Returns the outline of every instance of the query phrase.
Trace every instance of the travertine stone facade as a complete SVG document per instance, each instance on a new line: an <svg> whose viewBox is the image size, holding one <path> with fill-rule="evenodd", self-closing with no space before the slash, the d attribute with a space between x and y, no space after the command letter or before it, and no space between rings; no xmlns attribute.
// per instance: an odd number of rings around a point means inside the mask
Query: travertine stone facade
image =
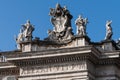
<svg viewBox="0 0 120 80"><path fill-rule="evenodd" d="M21 31L20 35L21 33L21 38L17 38L18 50L6 52L0 52L1 59L0 62L0 80L120 80L120 50L119 41L117 42L111 39L112 35L113 34L108 34L106 35L106 39L100 42L93 42L89 40L91 39L87 36L86 31L87 18L82 18L82 16L79 16L75 23L77 26L78 30L76 35L74 35L72 31L71 22L72 16L65 6L61 8L60 4L56 4L56 8L51 8L50 12L50 16L52 16L51 21L55 29L47 31L49 32L49 36L43 40L41 40L38 38L32 39L32 31L33 33L34 27L30 24L29 20L25 25L21 25L24 27L28 26L27 27L24 32L24 35L27 34L28 36L22 36L23 34ZM31 28L28 32L27 28ZM112 27L109 24L108 27ZM61 22L61 24L57 24ZM28 34L30 31L30 35Z"/></svg>
<svg viewBox="0 0 120 80"><path fill-rule="evenodd" d="M38 51L26 52L7 52L3 53L6 58L7 58L7 62L2 63L5 65L0 64L1 65L0 70L1 71L0 74L3 79L6 76L14 76L19 80L108 80L112 79L119 80L120 78L120 72L119 74L120 68L119 69L120 63L120 57L119 55L120 51L118 50L108 52L108 51L103 53L98 49L94 46L90 45L89 46L85 46L69 48L55 49L51 49ZM8 62L10 63L7 63Z"/></svg>

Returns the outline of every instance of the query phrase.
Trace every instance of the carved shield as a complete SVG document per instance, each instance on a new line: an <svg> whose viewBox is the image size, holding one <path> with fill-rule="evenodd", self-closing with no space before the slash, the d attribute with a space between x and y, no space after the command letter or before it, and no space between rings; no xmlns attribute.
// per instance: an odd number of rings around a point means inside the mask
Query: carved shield
<svg viewBox="0 0 120 80"><path fill-rule="evenodd" d="M57 32L61 32L65 30L66 28L65 23L66 25L67 18L65 17L58 17L56 18L52 18L51 21L55 28L54 31Z"/></svg>

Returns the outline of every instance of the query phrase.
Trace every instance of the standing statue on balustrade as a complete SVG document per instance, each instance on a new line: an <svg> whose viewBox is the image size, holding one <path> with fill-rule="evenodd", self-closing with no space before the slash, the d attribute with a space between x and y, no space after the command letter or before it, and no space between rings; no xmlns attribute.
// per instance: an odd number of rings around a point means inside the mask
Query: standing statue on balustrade
<svg viewBox="0 0 120 80"><path fill-rule="evenodd" d="M25 41L32 41L32 33L34 30L34 26L31 24L30 23L29 19L26 24L22 25L22 29L21 27L20 32L17 37L15 37L16 42L17 44L17 48L20 49L21 49L21 45L22 47L21 43Z"/></svg>
<svg viewBox="0 0 120 80"><path fill-rule="evenodd" d="M83 36L86 36L87 35L86 32L86 26L88 22L88 19L87 18L83 18L81 15L76 19L75 23L77 27L77 33L76 31L77 35Z"/></svg>
<svg viewBox="0 0 120 80"><path fill-rule="evenodd" d="M113 34L111 25L112 21L108 20L106 23L106 33L105 40L110 40L111 39Z"/></svg>
<svg viewBox="0 0 120 80"><path fill-rule="evenodd" d="M26 41L32 41L32 33L34 30L34 26L30 23L29 19L26 24L22 25L23 29L23 34L25 42Z"/></svg>

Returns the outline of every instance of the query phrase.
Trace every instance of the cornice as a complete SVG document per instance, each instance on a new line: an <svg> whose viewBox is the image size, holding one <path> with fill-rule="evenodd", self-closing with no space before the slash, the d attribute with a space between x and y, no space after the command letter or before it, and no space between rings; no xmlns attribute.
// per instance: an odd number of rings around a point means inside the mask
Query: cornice
<svg viewBox="0 0 120 80"><path fill-rule="evenodd" d="M118 50L114 51L107 52L109 51L106 52L103 52L100 56L101 59L108 58L119 58L120 56L120 51Z"/></svg>
<svg viewBox="0 0 120 80"><path fill-rule="evenodd" d="M40 58L52 57L57 56L62 56L66 55L64 56L69 55L80 54L92 52L91 51L92 46L86 46L84 47L79 47L69 48L55 49L46 50L33 52L29 52L19 53L8 55L6 55L8 61L17 60L29 59Z"/></svg>
<svg viewBox="0 0 120 80"><path fill-rule="evenodd" d="M91 46L88 47L88 45L86 48L80 47L74 48L64 49L60 49L56 51L55 50L53 51L48 51L50 52L46 51L41 53L40 52L34 53L26 53L28 54L22 57L23 56L21 56L17 58L16 57L6 59L10 62L15 63L15 65L22 66L31 65L29 66L35 65L39 65L37 64L42 65L57 63L73 62L75 62L89 59L90 60L94 62L95 64L101 53L99 52L101 51L98 51L95 47ZM23 54L25 54L24 52ZM20 55L22 55L21 53Z"/></svg>
<svg viewBox="0 0 120 80"><path fill-rule="evenodd" d="M31 59L17 60L13 62L15 65L20 66L26 66L31 65L29 66L40 65L46 65L53 64L62 63L75 62L86 60L87 58L88 53L84 54L86 55L76 55L78 54L74 55L69 55L65 56L53 57L43 58Z"/></svg>
<svg viewBox="0 0 120 80"><path fill-rule="evenodd" d="M108 54L108 52L102 53L96 48L93 46L86 46L82 47L77 47L71 48L55 49L46 50L34 52L26 52L7 55L7 61L19 66L34 65L41 64L39 65L51 64L56 63L71 62L85 60L89 60L93 62L95 64L108 64L113 62L113 58L119 58L119 51L114 52L113 50L113 52L109 52ZM116 55L113 57L111 56Z"/></svg>
<svg viewBox="0 0 120 80"><path fill-rule="evenodd" d="M99 65L118 65L116 66L120 67L120 58L106 58L104 59L99 59L98 63L96 64Z"/></svg>
<svg viewBox="0 0 120 80"><path fill-rule="evenodd" d="M17 67L13 64L8 62L0 62L0 71L1 69L10 68L14 68Z"/></svg>

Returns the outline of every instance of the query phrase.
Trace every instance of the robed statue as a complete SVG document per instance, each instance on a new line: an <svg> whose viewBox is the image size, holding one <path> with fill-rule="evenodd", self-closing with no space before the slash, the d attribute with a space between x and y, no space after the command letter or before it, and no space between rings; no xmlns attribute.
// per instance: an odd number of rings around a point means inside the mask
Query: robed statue
<svg viewBox="0 0 120 80"><path fill-rule="evenodd" d="M75 23L77 27L77 32L76 30L77 35L84 36L86 36L86 26L88 22L88 19L87 18L83 18L81 15L76 19Z"/></svg>
<svg viewBox="0 0 120 80"><path fill-rule="evenodd" d="M32 41L32 33L34 30L34 26L29 22L31 21L27 20L27 23L22 25L22 29L21 27L20 32L17 37L15 37L16 42L17 44L17 48L20 49L21 49L21 44L19 43L26 41Z"/></svg>
<svg viewBox="0 0 120 80"><path fill-rule="evenodd" d="M50 30L48 31L49 37L45 39L47 40L56 41L62 41L66 40L71 39L73 35L72 31L71 22L72 16L69 11L69 9L68 11L66 6L62 7L61 8L60 4L56 4L56 7L54 8L50 8L50 13L49 14L51 17L51 22L54 27L53 30Z"/></svg>
<svg viewBox="0 0 120 80"><path fill-rule="evenodd" d="M34 30L34 26L29 22L31 21L27 20L26 24L24 24L22 25L23 29L24 40L27 41L32 41L32 33Z"/></svg>

